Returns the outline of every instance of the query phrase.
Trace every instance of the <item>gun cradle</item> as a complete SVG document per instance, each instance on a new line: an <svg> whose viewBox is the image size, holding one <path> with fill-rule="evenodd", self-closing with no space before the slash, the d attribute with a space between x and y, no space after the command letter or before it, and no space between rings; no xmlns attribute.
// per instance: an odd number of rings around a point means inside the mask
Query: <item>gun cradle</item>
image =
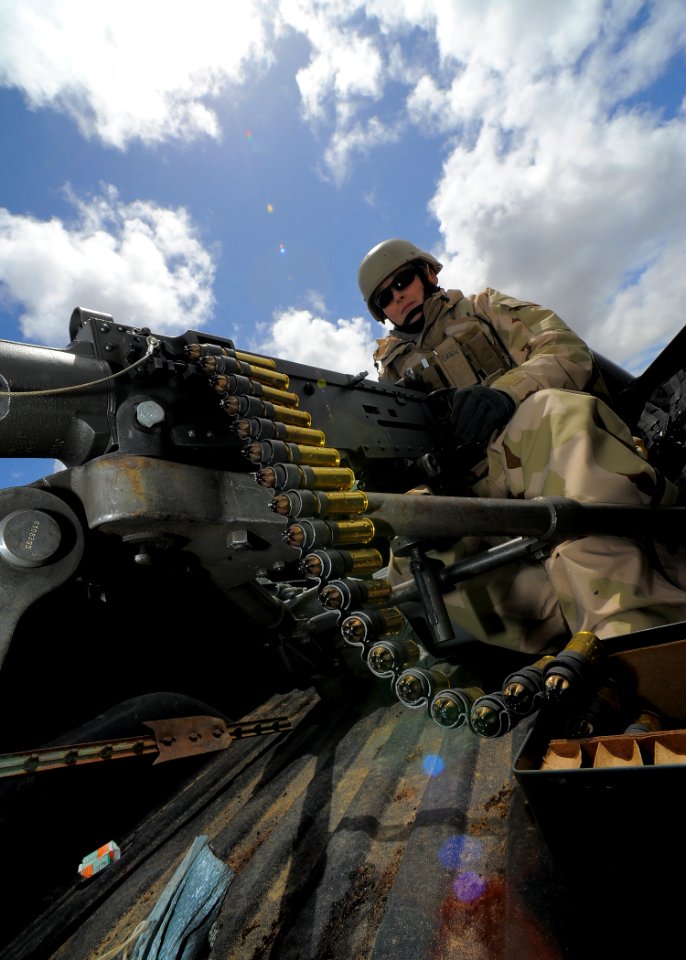
<svg viewBox="0 0 686 960"><path fill-rule="evenodd" d="M337 741L316 770L328 779L341 760L333 754L349 735L350 716L358 711L375 742L361 757L382 757L372 772L394 778L398 757L407 754L404 733L435 693L453 762L466 764L446 816L473 804L482 826L488 780L471 777L474 741L464 736L467 713L483 691L465 678L457 679L447 655L440 671L425 669L421 645L403 629L409 608L431 622L430 606L454 582L512 559L540 555L554 538L585 529L663 528L681 539L684 508L669 508L666 515L564 501L512 502L460 497L443 485L456 471L449 446L421 393L281 360L239 354L231 341L190 331L176 339L117 324L107 314L78 309L70 325L71 342L65 351L0 341L0 431L4 456L58 457L67 468L27 486L0 491L0 750L7 752L61 739L65 743L131 733L103 727L103 716L111 724L218 712L236 718L282 693L290 716L296 703L338 686L344 706L338 726L320 709L273 763L265 758L263 784L273 783L276 810L299 808L303 735L318 740L305 748L315 755L327 741ZM65 807L47 801L30 780L5 824L17 898L7 916L16 921L27 898L21 879L40 858L26 856L26 838L40 826L74 813L65 843L72 849L89 807L100 830L105 800L117 807L148 803L161 774L143 781L140 767L131 768L128 784L123 760L114 791L105 762L97 803L75 804L69 787ZM395 588L369 576L383 565L391 537L407 537L410 556L434 538L474 535L512 538L495 549L440 569ZM299 488L275 494L255 482L253 471L266 452L290 455L295 468L355 472L355 490ZM308 560L284 538L290 516L314 534L327 523L327 509L340 535L349 520L375 532L374 539L313 546ZM355 682L358 673L374 687L400 681L410 712L382 711L370 724ZM269 417L286 425L283 437L261 438L252 464L246 461L244 440L231 429L239 412L249 422ZM203 345L232 355L220 376L251 394L221 395L204 369L188 358ZM497 680L523 665L490 647L486 657ZM308 822L285 847L304 874L298 845L320 835ZM425 842L408 876L419 866L429 886L444 874L425 856ZM671 391L653 434L662 443L678 392ZM299 768L290 777L284 807L280 773L286 756ZM320 599L320 575L339 587L327 609ZM325 434L326 444L304 454L311 427ZM220 786L198 783L202 811ZM428 481L435 495L406 497L404 491ZM677 361L662 366L650 389L675 374ZM645 398L635 383L628 396L637 417ZM364 837L365 830L334 830L335 841ZM500 782L511 752L505 743L495 775ZM436 820L435 792L431 804L417 836ZM238 790L234 816L243 816L246 794ZM386 792L395 805L403 800L390 779ZM187 810L189 794L180 790L173 801ZM404 921L408 902L397 896L398 919ZM374 778L372 812L376 818L379 782ZM345 619L353 646L340 639ZM379 834L380 847L389 850L385 828ZM45 871L44 844L35 842ZM680 438L669 449L678 460ZM343 775L339 789L351 793Z"/></svg>
<svg viewBox="0 0 686 960"><path fill-rule="evenodd" d="M212 616L246 632L233 646L252 658L256 648L277 651L279 683L302 682L339 668L342 656L337 613L322 615L312 580L302 576L298 564L302 552L289 542L287 518L272 509L272 492L256 483L245 453L251 437L237 436L233 428L240 409L245 423L272 428L279 417L261 418L258 410L281 410L284 439L260 443L295 458L323 451L336 455L334 465L289 467L290 471L346 473L368 500L365 527L373 538L368 546L385 560L392 537L421 542L441 537L490 536L514 538L497 550L436 574L435 595L459 580L514 557L537 555L555 538L583 530L623 530L627 522L655 533L656 514L610 506L583 507L568 501L494 501L456 496L451 484L459 470L449 441L422 393L286 361L239 353L230 340L189 331L179 337L159 337L146 329L118 325L110 315L78 307L70 321L71 342L65 350L0 342L0 441L6 456L57 456L67 468L25 488L1 492L0 525L10 523L0 547L0 590L4 611L0 635L0 662L4 661L17 630L28 650L27 625L44 610L64 610L63 593L69 595L70 623L85 645L90 617L117 616L134 600L151 611L136 618L164 638L166 650L179 644L179 634L193 624L179 615L179 604L194 605L207 598ZM424 604L424 619L432 624L440 598L410 583L394 590L392 604ZM403 492L429 479L435 496L405 497ZM682 507L665 520L670 533L682 520ZM305 517L298 530L328 526ZM155 663L157 646L146 642L148 664ZM320 438L321 447L308 447L310 433ZM280 497L287 510L299 495ZM216 392L230 382L238 394ZM639 393L635 381L630 385L633 406ZM61 669L79 675L77 662ZM349 527L357 521L345 519L332 526ZM14 546L13 535L31 546Z"/></svg>

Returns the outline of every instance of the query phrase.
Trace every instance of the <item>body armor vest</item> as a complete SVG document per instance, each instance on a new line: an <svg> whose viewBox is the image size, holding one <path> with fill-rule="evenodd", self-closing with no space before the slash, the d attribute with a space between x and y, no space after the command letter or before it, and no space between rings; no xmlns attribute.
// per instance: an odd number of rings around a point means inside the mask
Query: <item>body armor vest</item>
<svg viewBox="0 0 686 960"><path fill-rule="evenodd" d="M515 364L489 320L475 314L472 302L464 297L458 304L459 313L447 316L429 324L415 341L404 341L392 336L382 342L376 356L384 379L403 379L407 386L422 386L429 391L450 387L467 387L478 383L490 384ZM390 349L383 351L386 344Z"/></svg>

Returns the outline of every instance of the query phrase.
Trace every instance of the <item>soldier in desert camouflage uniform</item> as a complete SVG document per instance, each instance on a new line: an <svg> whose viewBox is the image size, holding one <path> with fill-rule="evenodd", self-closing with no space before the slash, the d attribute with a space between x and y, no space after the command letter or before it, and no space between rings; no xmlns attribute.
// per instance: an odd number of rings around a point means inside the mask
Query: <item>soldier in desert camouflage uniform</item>
<svg viewBox="0 0 686 960"><path fill-rule="evenodd" d="M671 505L679 492L652 467L626 425L601 398L605 389L588 346L552 311L534 303L522 301L490 288L472 296L438 287L439 261L406 240L392 239L378 244L362 259L358 283L370 311L378 321L391 320L395 330L379 342L374 358L381 379L433 391L450 387L451 423L456 443L481 450L471 491L477 496L527 498L558 495L589 503ZM558 544L544 564L520 562L471 579L445 596L452 622L480 640L530 653L563 646L571 633L587 629L601 638L686 619L686 594L674 579L679 568L670 568L670 575L632 539L605 536L584 536ZM472 552L476 545L465 538L445 552L432 554L449 563ZM395 580L408 577L404 562L392 557L389 576Z"/></svg>

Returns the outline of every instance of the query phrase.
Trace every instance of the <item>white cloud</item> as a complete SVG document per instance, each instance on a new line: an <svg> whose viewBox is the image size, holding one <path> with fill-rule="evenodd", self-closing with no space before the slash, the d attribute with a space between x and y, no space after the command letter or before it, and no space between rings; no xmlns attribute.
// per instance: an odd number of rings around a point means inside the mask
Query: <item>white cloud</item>
<svg viewBox="0 0 686 960"><path fill-rule="evenodd" d="M297 72L296 79L301 97L303 117L319 130L324 130L329 143L324 152L324 173L340 184L348 174L352 155L356 153L366 153L370 146L386 137L386 142L395 139L391 124L383 122L377 117L365 118L363 114L381 98L387 81L384 51L376 36L371 34L368 21L362 29L351 21L363 8L360 4L346 0L280 0L279 9L284 26L304 35L310 43L311 55L308 64Z"/></svg>
<svg viewBox="0 0 686 960"><path fill-rule="evenodd" d="M296 73L303 117L321 137L323 174L342 185L356 157L370 154L378 143L401 142L398 162L410 163L413 149L420 157L426 132L443 136L444 168L431 200L447 284L473 290L486 283L547 304L564 316L596 348L621 362L645 351L654 337L668 337L681 323L681 270L686 231L681 212L686 191L686 117L683 111L668 119L642 101L672 61L686 52L686 6L645 0L419 0L248 0L238 6L217 0L197 0L192 9L182 0L123 1L106 9L87 0L0 0L0 82L21 88L32 107L49 106L70 112L84 133L123 148L134 137L150 143L171 137L220 136L214 102L278 54L273 39L291 33L308 40L307 62ZM84 275L82 234L99 259L109 254L144 291L134 264L146 263L155 287L178 292L193 277L169 266L169 243L160 211L139 230L135 211L125 213L109 240L97 220L89 227L84 205L75 228L5 215L3 230L29 246L39 233L61 247L70 271ZM182 249L193 235L187 220L167 211L168 229L177 226ZM3 280L15 297L31 283ZM188 254L197 274L209 275L199 256Z"/></svg>
<svg viewBox="0 0 686 960"><path fill-rule="evenodd" d="M310 118L321 118L327 109L340 107L353 97L378 98L382 91L382 55L374 40L350 25L349 18L360 8L357 3L335 1L322 3L311 0L281 0L279 8L284 24L305 35L311 43L313 52L308 65L297 72L296 78L301 94L305 115Z"/></svg>
<svg viewBox="0 0 686 960"><path fill-rule="evenodd" d="M263 4L258 0L244 0L239 4L213 0L196 0L191 6L183 0L123 0L107 5L85 0L0 0L0 85L20 87L32 108L51 106L72 115L84 136L96 138L121 149L134 137L148 143L173 138L217 137L220 133L217 116L207 102L243 79L247 69L271 63L271 46L266 40L270 18L260 14Z"/></svg>
<svg viewBox="0 0 686 960"><path fill-rule="evenodd" d="M686 118L683 111L668 120L648 105L649 88L686 49L686 9L682 4L597 0L518 0L505 4L492 0L370 0L364 5L353 0L292 0L285 19L313 45L310 66L300 74L305 116L329 125L323 161L336 182L343 182L355 157L390 139L407 141L412 131L442 134L448 153L430 207L443 240L444 282L471 291L488 284L553 307L598 350L622 362L645 354L656 341L667 339L682 325L683 284L679 267L686 242L682 197L686 195ZM356 89L336 82L336 58L326 56L337 49L343 36L364 56L372 36L378 53ZM386 96L391 84L405 88L407 114L389 111Z"/></svg>
<svg viewBox="0 0 686 960"><path fill-rule="evenodd" d="M402 134L400 127L392 128L387 126L375 116L364 123L356 122L336 129L332 134L328 145L324 153L324 161L334 182L341 184L347 176L355 154L365 155L380 143L387 145L398 142Z"/></svg>
<svg viewBox="0 0 686 960"><path fill-rule="evenodd" d="M77 212L73 223L66 224L56 218L46 221L0 209L0 290L4 298L21 304L24 311L19 318L23 335L44 344L63 345L68 339L68 323L72 311L76 305L105 311L124 324L145 325L159 333L176 333L203 326L211 314L214 260L201 243L185 209L166 209L145 201L122 203L114 187L105 187L100 195L84 200L71 196Z"/></svg>
<svg viewBox="0 0 686 960"><path fill-rule="evenodd" d="M638 373L652 357L656 346L663 346L686 322L682 306L686 301L686 275L682 269L686 258L686 241L682 238L658 248L635 282L621 289L613 298L602 324L599 337L599 350L614 359L618 356L629 359L635 357L645 361L635 368Z"/></svg>
<svg viewBox="0 0 686 960"><path fill-rule="evenodd" d="M480 126L453 146L431 205L444 238L444 276L455 286L472 289L488 284L545 303L558 311L595 348L621 363L643 352L654 339L667 337L681 326L683 292L677 265L686 244L682 205L676 198L686 195L686 126L683 114L666 121L650 109L626 104L619 98L639 92L658 75L652 56L659 50L662 67L685 46L686 16L657 5L639 33L624 35L625 19L595 8L597 22L589 15L583 20L588 36L578 31L575 43L552 41L548 70L541 76L535 61L510 63L506 53L502 71L490 74L490 97L475 102L469 78L473 63L442 92L427 80L414 94L413 109L430 102L447 131L477 117ZM522 30L511 33L512 50L519 51ZM636 305L652 304L650 316ZM627 274L638 278L625 290ZM542 35L533 33L533 53ZM628 17L636 14L636 5L625 10ZM583 49L585 61L573 60Z"/></svg>
<svg viewBox="0 0 686 960"><path fill-rule="evenodd" d="M259 352L304 364L342 373L356 374L367 370L369 379L378 379L371 358L376 345L373 338L384 335L381 327L364 318L340 319L335 322L328 321L315 315L308 310L299 310L291 308L277 315L267 335L256 348Z"/></svg>
<svg viewBox="0 0 686 960"><path fill-rule="evenodd" d="M314 311L319 314L325 314L327 311L325 300L321 293L313 289L306 291L305 296L306 301L312 309Z"/></svg>

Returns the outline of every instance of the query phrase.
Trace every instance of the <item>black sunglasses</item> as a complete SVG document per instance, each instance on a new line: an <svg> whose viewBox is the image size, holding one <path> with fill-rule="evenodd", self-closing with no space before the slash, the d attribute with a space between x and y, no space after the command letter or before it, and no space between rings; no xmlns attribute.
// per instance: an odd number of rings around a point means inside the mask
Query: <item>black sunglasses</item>
<svg viewBox="0 0 686 960"><path fill-rule="evenodd" d="M401 272L394 277L391 283L374 295L373 300L375 306L381 310L383 310L392 302L394 290L400 291L408 287L419 274L418 267L411 267Z"/></svg>

